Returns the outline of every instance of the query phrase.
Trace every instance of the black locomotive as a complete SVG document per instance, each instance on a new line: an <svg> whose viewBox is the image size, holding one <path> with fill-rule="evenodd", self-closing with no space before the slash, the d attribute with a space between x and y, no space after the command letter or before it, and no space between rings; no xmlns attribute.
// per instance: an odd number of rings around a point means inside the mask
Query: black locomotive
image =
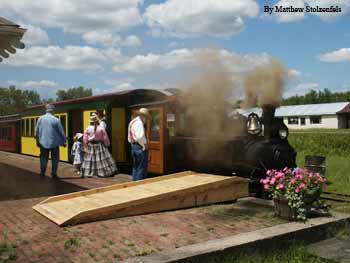
<svg viewBox="0 0 350 263"><path fill-rule="evenodd" d="M225 175L234 175L249 178L251 182L251 190L261 195L261 190L259 180L266 175L266 171L270 169L282 169L285 167L296 167L296 153L288 141L288 129L281 118L275 118L275 107L268 105L263 107L263 113L260 119L256 113L251 113L247 118L237 114L234 119L226 120L223 122L230 123L236 132L238 127L243 127L239 133L232 136L228 136L224 134L217 134L203 133L199 136L194 136L190 134L184 135L179 135L175 137L175 150L177 167L183 170L188 169L195 171Z"/></svg>

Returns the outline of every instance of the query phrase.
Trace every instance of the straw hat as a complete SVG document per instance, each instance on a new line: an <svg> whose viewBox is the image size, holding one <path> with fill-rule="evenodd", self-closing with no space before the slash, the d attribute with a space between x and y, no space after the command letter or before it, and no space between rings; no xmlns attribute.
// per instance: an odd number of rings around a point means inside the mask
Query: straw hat
<svg viewBox="0 0 350 263"><path fill-rule="evenodd" d="M92 114L90 117L90 122L94 122L94 123L99 121L99 119L96 114Z"/></svg>
<svg viewBox="0 0 350 263"><path fill-rule="evenodd" d="M138 112L139 115L144 115L142 116L150 117L150 114L147 108L140 108Z"/></svg>

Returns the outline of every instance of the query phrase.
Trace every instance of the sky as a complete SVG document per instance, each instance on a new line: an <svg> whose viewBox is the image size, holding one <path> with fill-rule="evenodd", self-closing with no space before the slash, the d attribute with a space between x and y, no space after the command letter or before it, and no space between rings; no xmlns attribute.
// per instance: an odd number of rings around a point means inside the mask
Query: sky
<svg viewBox="0 0 350 263"><path fill-rule="evenodd" d="M220 54L220 58L234 76L243 76L274 58L280 60L288 70L284 97L304 94L312 89L319 90L327 88L333 91L350 91L350 0L166 0L33 0L0 1L1 15L27 29L23 41L27 47L0 63L0 86L7 87L14 84L17 88L37 90L42 98L54 97L57 90L80 86L92 88L94 94L98 94L134 88L147 88L162 89L185 86L196 73L198 66L198 55L214 49ZM342 12L314 12L282 13L274 12L270 15L264 12L264 6L275 6L316 7L340 7Z"/></svg>

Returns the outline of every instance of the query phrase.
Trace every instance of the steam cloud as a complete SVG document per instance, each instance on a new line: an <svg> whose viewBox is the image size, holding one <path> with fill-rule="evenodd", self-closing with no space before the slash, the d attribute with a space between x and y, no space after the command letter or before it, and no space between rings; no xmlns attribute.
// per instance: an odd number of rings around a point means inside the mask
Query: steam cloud
<svg viewBox="0 0 350 263"><path fill-rule="evenodd" d="M255 106L257 102L259 106L269 105L277 107L281 105L282 98L284 87L284 83L287 76L288 72L280 62L276 59L272 59L269 64L264 65L257 68L246 77L244 85L245 95L245 100L243 106L246 108Z"/></svg>
<svg viewBox="0 0 350 263"><path fill-rule="evenodd" d="M221 163L225 163L225 158L222 149L230 149L233 147L227 147L227 140L237 138L245 133L246 122L241 117L235 121L227 116L235 109L229 100L234 101L234 97L238 98L238 94L244 90L245 95L244 106L248 107L255 106L257 101L260 106L266 105L277 106L281 104L284 82L287 75L287 71L280 62L275 59L271 59L269 63L257 67L249 73L242 74L234 73L226 67L218 50L207 50L198 54L197 60L200 67L200 74L189 83L183 90L180 100L185 113L186 119L184 130L182 132L185 136L189 136L197 138L192 146L187 149L192 157L206 162L207 165L213 164L213 166L220 167Z"/></svg>
<svg viewBox="0 0 350 263"><path fill-rule="evenodd" d="M186 122L192 127L187 127L195 137L206 136L219 133L226 133L227 116L230 111L232 111L232 106L228 102L228 98L232 97L232 96L238 88L237 82L231 72L225 66L220 58L219 50L207 50L198 54L196 59L200 67L200 74L195 78L184 89L181 100L184 106L186 115L190 121Z"/></svg>

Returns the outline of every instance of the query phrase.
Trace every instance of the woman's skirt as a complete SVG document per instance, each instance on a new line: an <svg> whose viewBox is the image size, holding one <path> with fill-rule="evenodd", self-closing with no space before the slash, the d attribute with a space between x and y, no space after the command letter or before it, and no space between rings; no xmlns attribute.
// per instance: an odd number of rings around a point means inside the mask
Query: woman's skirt
<svg viewBox="0 0 350 263"><path fill-rule="evenodd" d="M81 177L90 177L94 176L103 177L108 177L112 176L117 173L117 167L113 158L106 146L102 142L97 143L89 143L87 152L85 152L83 161L81 169Z"/></svg>

